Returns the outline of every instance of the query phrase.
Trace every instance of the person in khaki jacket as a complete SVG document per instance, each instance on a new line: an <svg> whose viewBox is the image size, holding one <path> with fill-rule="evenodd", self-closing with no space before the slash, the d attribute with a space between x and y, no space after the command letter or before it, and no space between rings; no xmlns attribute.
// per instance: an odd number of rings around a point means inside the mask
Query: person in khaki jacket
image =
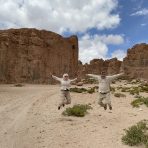
<svg viewBox="0 0 148 148"><path fill-rule="evenodd" d="M111 100L110 95L110 83L115 79L123 75L125 73L122 73L110 76L106 76L106 72L104 70L103 72L102 70L101 75L87 74L89 76L94 78L99 81L99 86L98 90L99 94L98 104L102 107L104 107L105 111L107 109L107 105L108 105L110 110L112 110Z"/></svg>
<svg viewBox="0 0 148 148"><path fill-rule="evenodd" d="M56 80L60 82L61 84L61 89L60 87L61 92L60 97L61 95L61 102L59 104L58 109L59 111L62 106L63 106L64 108L65 104L70 104L71 103L70 88L71 87L70 83L78 79L76 78L71 80L70 81L69 76L66 72L63 76L63 78L60 78L55 76L51 74L51 77Z"/></svg>

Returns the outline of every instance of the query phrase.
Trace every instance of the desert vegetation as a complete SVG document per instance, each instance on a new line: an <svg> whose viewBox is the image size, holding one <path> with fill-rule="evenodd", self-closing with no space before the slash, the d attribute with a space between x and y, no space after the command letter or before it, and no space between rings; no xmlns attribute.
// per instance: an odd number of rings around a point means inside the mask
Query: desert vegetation
<svg viewBox="0 0 148 148"><path fill-rule="evenodd" d="M146 120L144 120L137 123L137 124L132 126L127 129L125 129L125 134L122 138L122 142L127 145L132 146L146 145L145 146L145 148L148 148L148 121Z"/></svg>
<svg viewBox="0 0 148 148"><path fill-rule="evenodd" d="M143 104L147 106L148 108L148 97L146 97L138 96L137 99L133 100L131 103L132 106L135 107L140 107L140 105L144 105Z"/></svg>
<svg viewBox="0 0 148 148"><path fill-rule="evenodd" d="M62 114L66 116L70 116L83 117L86 115L88 109L92 109L92 107L91 106L87 104L86 105L80 104L76 104L78 105L73 105L75 106L71 107L66 108L66 109Z"/></svg>
<svg viewBox="0 0 148 148"><path fill-rule="evenodd" d="M126 95L121 93L115 93L114 96L116 97L120 97L118 98L122 97L126 97Z"/></svg>
<svg viewBox="0 0 148 148"><path fill-rule="evenodd" d="M95 90L99 87L95 86L94 87L86 88L88 89L84 88L77 88L79 87L70 88L71 93L72 92L81 93L90 93L91 94L95 92Z"/></svg>

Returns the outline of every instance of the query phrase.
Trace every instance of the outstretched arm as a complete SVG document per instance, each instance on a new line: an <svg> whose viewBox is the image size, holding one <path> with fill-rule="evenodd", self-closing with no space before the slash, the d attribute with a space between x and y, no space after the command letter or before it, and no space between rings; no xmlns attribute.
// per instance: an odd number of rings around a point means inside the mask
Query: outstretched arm
<svg viewBox="0 0 148 148"><path fill-rule="evenodd" d="M86 74L86 75L94 78L98 80L99 78L100 80L100 76L98 75L90 74Z"/></svg>
<svg viewBox="0 0 148 148"><path fill-rule="evenodd" d="M56 80L59 81L61 81L61 78L55 76L51 74L51 77Z"/></svg>
<svg viewBox="0 0 148 148"><path fill-rule="evenodd" d="M76 77L75 79L71 79L70 82L76 81L77 79Z"/></svg>

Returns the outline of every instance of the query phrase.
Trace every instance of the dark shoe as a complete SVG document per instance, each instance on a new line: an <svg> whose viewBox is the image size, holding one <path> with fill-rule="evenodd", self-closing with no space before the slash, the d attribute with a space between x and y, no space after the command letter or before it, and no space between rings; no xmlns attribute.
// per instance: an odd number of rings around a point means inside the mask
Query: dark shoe
<svg viewBox="0 0 148 148"><path fill-rule="evenodd" d="M109 106L109 109L112 110L112 106Z"/></svg>
<svg viewBox="0 0 148 148"><path fill-rule="evenodd" d="M107 109L107 105L105 104L104 106L104 110L106 110Z"/></svg>
<svg viewBox="0 0 148 148"><path fill-rule="evenodd" d="M63 108L65 105L66 104L63 104Z"/></svg>
<svg viewBox="0 0 148 148"><path fill-rule="evenodd" d="M58 110L60 110L60 106L59 105Z"/></svg>

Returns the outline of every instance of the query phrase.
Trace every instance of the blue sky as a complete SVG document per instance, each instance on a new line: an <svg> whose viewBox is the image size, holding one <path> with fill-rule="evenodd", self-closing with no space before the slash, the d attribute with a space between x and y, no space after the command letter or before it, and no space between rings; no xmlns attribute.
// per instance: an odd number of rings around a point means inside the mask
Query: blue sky
<svg viewBox="0 0 148 148"><path fill-rule="evenodd" d="M79 59L84 63L89 61L95 58L101 58L106 59L116 57L121 60L126 56L127 49L138 43L148 43L148 0L83 0L41 0L0 0L0 29L19 28L25 27L30 28L44 29L58 33L66 37L74 34L78 36L79 40Z"/></svg>

